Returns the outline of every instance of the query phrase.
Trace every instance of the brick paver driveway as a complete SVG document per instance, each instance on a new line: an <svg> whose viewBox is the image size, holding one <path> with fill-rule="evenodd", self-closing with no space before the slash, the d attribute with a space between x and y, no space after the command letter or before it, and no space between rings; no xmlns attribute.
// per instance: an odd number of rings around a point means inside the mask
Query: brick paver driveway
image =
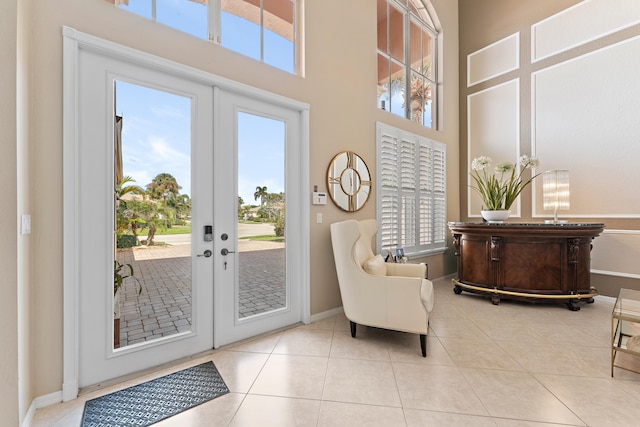
<svg viewBox="0 0 640 427"><path fill-rule="evenodd" d="M191 326L191 243L177 243L172 245L149 247L142 246L129 249L119 249L117 257L120 262L132 264L137 279L142 286L142 293L138 294L137 283L132 279L127 279L124 284L120 303L121 311L121 347L189 330ZM240 317L245 317L285 307L285 251L283 243L259 242L240 240L238 244Z"/></svg>

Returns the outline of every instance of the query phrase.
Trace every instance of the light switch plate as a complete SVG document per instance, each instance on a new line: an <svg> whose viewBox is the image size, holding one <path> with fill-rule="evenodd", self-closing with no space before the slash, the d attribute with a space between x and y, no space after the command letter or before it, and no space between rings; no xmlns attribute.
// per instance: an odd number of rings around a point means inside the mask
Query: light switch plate
<svg viewBox="0 0 640 427"><path fill-rule="evenodd" d="M26 235L31 234L31 216L28 214L22 214L21 221L21 233L22 235Z"/></svg>

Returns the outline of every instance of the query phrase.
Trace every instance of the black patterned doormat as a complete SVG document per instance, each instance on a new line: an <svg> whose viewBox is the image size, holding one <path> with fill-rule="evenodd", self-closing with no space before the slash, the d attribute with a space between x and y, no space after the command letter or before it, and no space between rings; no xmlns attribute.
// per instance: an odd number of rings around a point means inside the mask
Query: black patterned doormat
<svg viewBox="0 0 640 427"><path fill-rule="evenodd" d="M131 426L142 427L147 426L230 392L212 361L205 363L119 391L87 401L85 404L81 427L118 427Z"/></svg>

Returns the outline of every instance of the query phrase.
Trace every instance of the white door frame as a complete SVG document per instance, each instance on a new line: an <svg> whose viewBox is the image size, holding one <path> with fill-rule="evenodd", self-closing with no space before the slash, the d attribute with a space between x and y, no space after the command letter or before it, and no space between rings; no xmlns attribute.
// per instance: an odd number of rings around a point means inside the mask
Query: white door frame
<svg viewBox="0 0 640 427"><path fill-rule="evenodd" d="M78 75L78 59L80 49L87 49L105 55L154 68L160 71L241 94L245 94L252 97L300 111L302 119L300 141L301 145L299 178L302 183L303 200L309 200L309 105L245 85L136 50L83 33L69 27L63 27L63 214L63 373L62 396L63 402L77 398L79 387L79 300L80 272L79 253L80 249L78 223L80 219L80 201L78 197L79 181L79 160L77 155L79 147ZM310 323L310 301L309 242L306 238L301 248L301 318L304 323ZM310 211L308 203L303 203L301 207L301 222L300 231L303 236L309 236L309 217Z"/></svg>

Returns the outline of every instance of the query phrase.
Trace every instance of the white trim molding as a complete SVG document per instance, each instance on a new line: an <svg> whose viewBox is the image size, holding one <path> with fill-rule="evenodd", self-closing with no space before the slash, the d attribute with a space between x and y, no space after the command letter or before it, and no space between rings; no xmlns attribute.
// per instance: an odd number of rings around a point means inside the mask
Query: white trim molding
<svg viewBox="0 0 640 427"><path fill-rule="evenodd" d="M640 218L640 199L626 196L636 191L636 183L640 181L640 170L635 166L640 155L640 146L636 143L640 128L636 112L636 101L640 95L640 83L637 78L637 70L640 66L640 36L635 36L539 70L531 74L531 151L540 161L543 170L568 169L570 173L571 209L562 213L564 218ZM532 214L534 218L550 217L552 212L542 210L541 180L534 180ZM592 90L583 89L594 86Z"/></svg>
<svg viewBox="0 0 640 427"><path fill-rule="evenodd" d="M585 0L531 26L531 62L533 63L579 46L640 23L640 2L636 0L589 0Z"/></svg>
<svg viewBox="0 0 640 427"><path fill-rule="evenodd" d="M495 165L508 161L513 162L517 161L520 155L520 79L514 79L468 95L467 100L467 172L471 172L470 168L473 157L486 156L491 157ZM467 217L480 217L482 203L476 192L469 190L467 194ZM511 218L521 217L520 196L512 207ZM467 186L472 185L471 176L467 173Z"/></svg>
<svg viewBox="0 0 640 427"><path fill-rule="evenodd" d="M637 261L640 257L640 230L605 229L601 235L594 240L591 256L591 273L635 279L640 279L640 265Z"/></svg>
<svg viewBox="0 0 640 427"><path fill-rule="evenodd" d="M79 174L78 145L78 126L77 79L79 43L75 37L76 33L72 28L63 27L63 34L63 186L64 190L63 203L64 214L63 219L63 278L64 282L63 297L63 370L62 399L66 401L76 399L78 392L78 371L79 337L78 307L79 285L78 250L79 246L76 231L78 212L78 201L76 197L78 190L77 178Z"/></svg>
<svg viewBox="0 0 640 427"><path fill-rule="evenodd" d="M467 87L489 80L519 68L520 56L520 33L515 33L491 44L472 53L467 56Z"/></svg>

